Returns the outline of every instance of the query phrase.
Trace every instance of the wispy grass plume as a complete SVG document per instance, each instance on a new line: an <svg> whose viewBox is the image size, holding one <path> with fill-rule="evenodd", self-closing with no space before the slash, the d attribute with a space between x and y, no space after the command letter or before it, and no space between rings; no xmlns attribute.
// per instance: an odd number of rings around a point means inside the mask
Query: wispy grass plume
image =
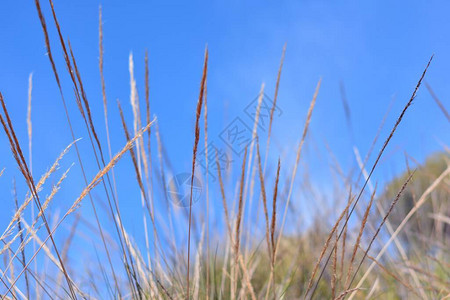
<svg viewBox="0 0 450 300"><path fill-rule="evenodd" d="M199 98L197 104L196 112L195 133L193 151L192 167L191 182L191 187L189 205L189 213L188 236L188 246L187 269L187 299L190 299L190 263L190 249L192 214L192 207L193 187L194 175L195 171L196 159L198 144L200 136L200 128L199 124L200 116L204 98L205 87L207 75L208 57L208 48L205 49L205 54L203 72L201 81Z"/></svg>

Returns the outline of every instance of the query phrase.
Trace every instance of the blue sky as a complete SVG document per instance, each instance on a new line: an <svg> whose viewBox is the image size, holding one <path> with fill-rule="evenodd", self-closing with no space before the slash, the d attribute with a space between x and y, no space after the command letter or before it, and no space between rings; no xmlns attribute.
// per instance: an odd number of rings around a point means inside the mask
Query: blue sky
<svg viewBox="0 0 450 300"><path fill-rule="evenodd" d="M115 101L120 98L130 127L132 118L129 95L128 55L133 52L140 99L144 99L144 52L149 51L151 111L158 117L162 136L175 173L189 171L192 153L194 120L205 46L208 45L210 55L208 76L209 134L211 140L216 140L229 121L243 114L245 107L257 96L262 83L266 85L265 93L272 98L283 44L288 43L278 100L283 113L275 122L270 158L272 168L279 154L291 162L300 137L307 109L319 77L323 79L311 125L310 145L305 153L315 186L330 190L328 160L324 140L328 144L346 171L356 165L351 146L356 145L364 156L392 99L396 98L375 151L379 148L411 94L430 56L435 56L426 78L446 107L450 108L450 91L447 87L450 80L450 3L443 1L338 1L289 1L269 2L211 1L167 2L163 4L149 1L55 1L55 6L65 38L71 41L100 136L106 145L98 61L98 7L103 6L105 75L113 153L117 152L125 142ZM23 148L27 148L26 120L28 75L33 72L33 173L38 178L71 141L59 94L46 53L43 36L33 0L2 3L0 11L0 89L4 96ZM385 159L374 177L382 182L404 170L404 151L422 162L431 152L442 150L440 143L448 144L450 137L450 125L423 86L386 152ZM80 142L80 150L90 151L86 132L76 107L48 4L43 0L43 8L49 28L55 58L75 128L76 136L85 138ZM18 180L19 200L25 196L25 189L11 154L4 134L0 134L0 168L7 168L0 182L4 206L0 214L0 225L10 218L13 207L9 194L13 175ZM116 167L122 181L118 193L130 197L121 203L132 232L139 231L140 221L132 219L140 204L139 193L129 156ZM83 187L74 150L64 160L60 173L75 163L57 198L60 207L68 206ZM349 133L340 94L340 82L344 84L351 112L353 137ZM92 178L98 170L93 166L87 169L88 178ZM290 165L282 165L286 174L291 172ZM85 161L93 160L86 154Z"/></svg>

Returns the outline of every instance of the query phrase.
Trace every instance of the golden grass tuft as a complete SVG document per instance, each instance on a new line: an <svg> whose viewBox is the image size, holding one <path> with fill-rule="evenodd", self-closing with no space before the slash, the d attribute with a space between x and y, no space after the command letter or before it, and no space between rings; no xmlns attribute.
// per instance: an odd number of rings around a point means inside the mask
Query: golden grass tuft
<svg viewBox="0 0 450 300"><path fill-rule="evenodd" d="M366 155L361 157L355 144L353 150L357 165L352 168L341 166L326 142L333 181L323 183L333 191L322 191L311 179L313 166L307 158L310 153L328 163L316 149L320 147L316 137L308 138L315 106L322 80L317 83L292 160L289 153L277 153L277 148L270 149L271 143L283 144L273 129L286 50L284 45L275 81L272 107L263 107L265 84L260 89L249 142L244 145L246 151L233 157L241 167L226 170L222 155L209 139L217 118L213 106L208 107L208 95L216 104L216 98L214 82L207 82L210 55L206 46L198 99L196 103L192 159L189 165L189 208L178 207L169 201L167 178L176 173L162 139L157 118L151 119L149 56L147 49L141 60L145 72L135 74L135 62L131 52L128 57L128 64L132 118L128 121L117 99L119 124L113 123L107 95L107 79L115 74L105 74L103 10L100 5L98 14L99 90L97 98L88 98L89 88L82 79L82 61L77 62L74 49L64 34L52 0L48 2L52 17L52 29L48 26L39 0L34 0L48 55L72 141L36 182L32 163L42 159L35 150L42 142L33 136L32 109L33 78L29 76L25 132L18 132L0 92L0 121L20 176L16 184L14 170L0 171L1 180L12 174L14 208L0 237L0 257L4 262L0 275L0 299L253 299L308 299L399 298L444 299L449 296L447 246L450 161L447 146L437 160L414 169L417 160L405 152L406 162L405 173L380 188L372 185L372 177L407 112L411 107L433 58L429 60L411 96L404 106L370 167L366 170L392 105L391 101ZM130 216L121 214L121 207L133 203L134 192L124 194L121 184L131 176L136 180L142 221L136 228L130 227ZM126 143L114 156L112 150L113 128L122 125ZM341 83L341 93L346 121L354 143L351 119L350 106ZM198 209L194 209L194 176L199 177L204 189ZM74 197L60 188L72 184L71 179L85 182ZM427 83L428 92L449 121L447 109ZM127 172L113 171L128 151L130 156ZM58 73L59 66L50 46L58 48L66 74ZM103 106L104 130L96 127L98 105ZM76 138L81 133L88 136L87 151ZM68 168L63 162L72 159L68 152L75 147L76 159ZM90 200L91 215L80 209L86 198ZM201 163L200 154L207 156L203 175L197 166ZM19 143L21 136L28 137L27 154ZM65 93L68 84L72 93L71 103L66 102ZM144 93L145 109L141 113L140 87ZM197 148L204 133L204 154ZM268 119L268 131L258 128ZM396 251L387 251L393 241ZM133 122L132 131L128 129L127 122ZM259 146L265 142L265 153ZM152 228L146 228L149 217ZM142 76L145 84L138 87ZM50 39L55 33L57 43ZM156 124L153 138L151 127ZM41 117L34 113L33 121ZM132 214L132 222L139 220ZM203 128L200 119L203 112Z"/></svg>

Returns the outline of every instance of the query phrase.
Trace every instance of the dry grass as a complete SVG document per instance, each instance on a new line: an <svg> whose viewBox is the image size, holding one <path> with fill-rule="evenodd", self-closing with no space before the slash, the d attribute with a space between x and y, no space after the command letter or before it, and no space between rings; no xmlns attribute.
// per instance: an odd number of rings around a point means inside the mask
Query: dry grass
<svg viewBox="0 0 450 300"><path fill-rule="evenodd" d="M191 182L190 186L191 186L189 206L189 212L188 235L188 247L187 270L187 298L190 298L190 279L190 250L191 234L192 212L193 186L196 162L196 158L198 146L200 135L200 127L199 123L204 97L205 92L207 71L208 61L208 50L206 47L205 51L205 55L203 71L201 82L199 97L197 104L196 115L195 134L193 152Z"/></svg>
<svg viewBox="0 0 450 300"><path fill-rule="evenodd" d="M125 144L113 156L112 148L113 126L107 92L107 78L104 73L103 24L101 6L99 10L99 71L105 135L96 126L97 116L83 83L82 71L70 42L65 39L53 1L49 2L57 39L53 41L39 0L35 1L50 64L57 85L72 141L35 183L31 163L42 158L31 155L41 143L32 136L32 74L29 79L26 131L28 139L28 153L22 148L13 125L19 117L10 115L5 104L13 102L0 96L2 111L0 118L14 161L21 175L18 190L14 179L12 202L15 208L2 231L0 256L5 264L0 269L0 294L2 299L297 299L407 298L444 299L450 295L449 237L450 159L447 150L439 161L411 168L412 159L408 157L404 173L393 181L373 186L372 181L380 160L414 100L431 62L431 58L417 84L367 172L366 167L379 138L391 107L384 116L366 155L360 156L358 148L354 147L358 173L345 172L329 149L336 178L332 195L317 190L311 180L305 148L311 143L308 137L322 80L318 81L292 158L269 147L278 138L273 126L286 50L284 45L274 87L274 100L268 116L268 132L259 131L265 85L260 88L250 141L235 158L238 169L224 171L225 165L219 152L214 153L208 138L209 120L217 120L217 112L207 106L208 51L206 47L197 103L191 114L195 116L187 207L179 207L169 201L169 179L174 172L156 117L151 121L151 108L148 52L142 59L145 69L143 90L146 109L142 113L133 55L129 55L130 90L133 130L128 129L125 108L117 100ZM66 103L64 77L60 74L51 47L56 40L62 56L73 100L78 110L72 111ZM122 206L135 204L133 195L140 197L139 215L132 215L143 224L138 234L128 226L129 216L120 214ZM62 187L72 184L74 173L80 174L85 185L71 197L60 197ZM206 158L206 174L199 172L199 144L203 133ZM349 130L353 132L350 109L342 84L341 94ZM126 186L131 180L125 176L135 178L136 194L121 195L121 185ZM194 183L199 177L206 194L195 204ZM130 173L113 172L127 153L131 154L127 166ZM73 147L76 153L76 162L60 171L67 154ZM449 116L445 106L427 84L428 91L448 120ZM81 126L87 133L87 148L79 148L78 131ZM15 172L2 168L0 175L2 181ZM309 204L319 208L313 213L302 209ZM80 209L87 197L91 207ZM265 152L261 152L260 141L266 145ZM273 154L278 161L270 161ZM253 194L258 201L253 204Z"/></svg>

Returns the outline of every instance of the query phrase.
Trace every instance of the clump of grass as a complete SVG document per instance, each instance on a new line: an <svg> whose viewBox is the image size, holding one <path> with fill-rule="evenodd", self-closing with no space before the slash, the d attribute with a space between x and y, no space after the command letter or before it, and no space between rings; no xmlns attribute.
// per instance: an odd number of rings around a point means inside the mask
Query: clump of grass
<svg viewBox="0 0 450 300"><path fill-rule="evenodd" d="M413 92L381 147L369 172L364 171L386 120L387 112L364 159L354 147L360 173L355 177L351 170L348 175L339 167L337 173L343 182L332 196L336 198L328 207L324 203L314 215L297 209L298 202L319 202L321 198L309 182L307 167L308 163L303 156L322 80L318 82L308 109L293 162L287 156L270 149L270 143L278 138L272 131L286 49L284 45L277 75L267 134L258 130L265 85L260 88L251 140L237 159L242 168L224 177L219 152L208 153L208 113L216 120L214 109L208 111L207 95L208 47L205 51L199 94L195 108L194 139L189 181L189 207L179 208L168 201L166 177L173 172L156 119L151 120L150 105L149 60L147 50L143 59L145 67L145 111L142 117L132 54L128 57L130 76L130 104L133 114L133 131L128 130L125 112L118 99L118 110L126 143L114 156L111 148L108 100L104 68L102 12L99 8L99 68L106 141L98 134L95 115L82 81L82 72L70 42L65 40L53 1L49 0L53 21L78 112L76 117L68 108L61 78L54 60L49 32L39 0L35 0L51 67L58 87L72 141L36 183L32 171L32 146L39 147L39 141L32 140L31 105L32 79L30 74L27 116L28 162L19 141L3 97L0 92L2 111L0 119L15 161L26 185L26 198L21 202L14 180L13 191L14 211L0 238L2 245L0 254L6 263L0 274L0 293L3 299L95 299L99 298L126 299L266 299L395 297L444 298L450 294L448 255L448 212L450 161L447 150L437 162L427 163L411 172L408 159L407 172L386 186L387 193L379 193L380 188L372 186L370 182L382 156L414 100L432 59L428 63ZM141 202L144 241L139 241L143 236L131 234L119 205L128 199L119 196L122 173L114 173L114 168L129 151ZM70 168L59 174L59 165L73 146L85 186L71 200L61 216L54 211L62 204L57 201L61 187L71 179ZM197 175L198 149L202 131L206 157L213 157L202 179L206 187L206 200L194 203L194 179ZM82 152L78 147L74 127L75 122L81 122L87 132L90 149ZM92 251L85 256L86 273L71 260L71 256L82 257L73 247L88 248L92 242ZM353 131L350 109L342 84L341 93L349 129ZM86 215L79 209L88 196L93 215ZM448 119L448 114L444 106L427 84L430 94ZM220 205L223 210L211 218L212 209ZM63 225L69 225L67 231L56 239L56 233L64 230ZM252 204L253 194L260 196L260 203ZM197 214L194 205L200 205L204 215ZM396 244L396 251L387 251L393 240ZM432 220L432 226L424 226L424 218ZM40 270L42 265L51 265L52 270ZM260 144L265 139L265 152L261 153ZM270 161L271 154L277 154L278 161ZM87 258L91 252L95 253L97 260ZM209 174L216 174L218 181L212 181ZM273 190L267 189L267 182L273 182ZM51 181L48 195L42 195ZM156 146L151 143L152 133L156 139ZM381 206L390 202L386 212ZM39 211L34 215L33 201ZM146 228L149 217L152 229ZM95 188L98 199L91 195ZM305 217L310 224L303 227ZM30 268L32 262L40 268ZM203 109L203 128L200 120ZM379 215L371 209L377 207ZM160 164L153 165L152 158ZM0 174L4 178L4 168Z"/></svg>

